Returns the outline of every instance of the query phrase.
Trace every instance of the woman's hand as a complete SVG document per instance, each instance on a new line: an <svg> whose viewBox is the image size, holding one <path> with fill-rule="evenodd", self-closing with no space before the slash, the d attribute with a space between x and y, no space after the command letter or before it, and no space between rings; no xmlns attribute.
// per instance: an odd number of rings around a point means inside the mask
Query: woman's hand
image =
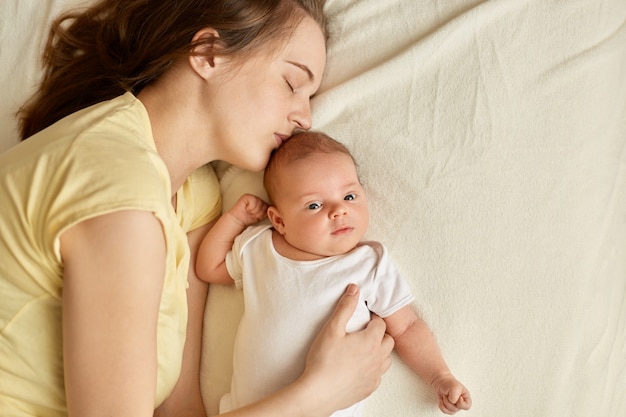
<svg viewBox="0 0 626 417"><path fill-rule="evenodd" d="M333 314L316 338L308 354L306 368L302 378L308 378L311 384L315 384L317 406L327 407L330 412L345 408L369 396L380 384L382 375L387 371L391 364L390 354L394 345L393 339L384 332L386 328L383 320L375 316L364 330L350 334L346 333L347 322L353 314L359 299L359 289L355 284L351 284L339 301Z"/></svg>

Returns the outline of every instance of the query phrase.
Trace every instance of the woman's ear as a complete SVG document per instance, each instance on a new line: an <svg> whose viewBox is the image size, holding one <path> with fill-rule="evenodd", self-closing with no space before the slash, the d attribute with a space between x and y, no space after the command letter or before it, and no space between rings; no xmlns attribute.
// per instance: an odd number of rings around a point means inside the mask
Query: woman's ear
<svg viewBox="0 0 626 417"><path fill-rule="evenodd" d="M282 235L286 234L285 233L285 227L284 223L283 218L279 210L274 206L269 206L267 212L267 216L276 231Z"/></svg>
<svg viewBox="0 0 626 417"><path fill-rule="evenodd" d="M192 52L189 56L190 65L199 76L206 80L215 72L216 65L221 59L220 55L217 53L221 47L220 43L219 34L214 28L205 28L198 31L193 37L192 42L195 43L202 41L203 43L193 48Z"/></svg>

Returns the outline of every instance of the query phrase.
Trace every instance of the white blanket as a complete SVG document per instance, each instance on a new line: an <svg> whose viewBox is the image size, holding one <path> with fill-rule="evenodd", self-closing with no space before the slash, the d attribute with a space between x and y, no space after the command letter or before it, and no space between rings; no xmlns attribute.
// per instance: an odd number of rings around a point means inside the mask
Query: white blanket
<svg viewBox="0 0 626 417"><path fill-rule="evenodd" d="M327 75L314 101L314 125L347 144L354 154L370 196L372 219L368 238L384 241L417 295L416 306L433 329L451 369L470 389L475 405L465 416L504 417L621 417L626 415L626 2L622 0L494 0L326 0L331 29ZM37 58L48 21L64 7L80 0L13 0L0 3L1 150L17 142L12 111L28 94L39 73ZM241 308L239 293L230 288L211 286L207 312L202 377L207 410L215 413L219 396L228 389L231 345ZM378 391L366 401L366 417L440 416L429 388L396 358ZM222 178L226 207L243 191L261 191L258 176L228 167Z"/></svg>

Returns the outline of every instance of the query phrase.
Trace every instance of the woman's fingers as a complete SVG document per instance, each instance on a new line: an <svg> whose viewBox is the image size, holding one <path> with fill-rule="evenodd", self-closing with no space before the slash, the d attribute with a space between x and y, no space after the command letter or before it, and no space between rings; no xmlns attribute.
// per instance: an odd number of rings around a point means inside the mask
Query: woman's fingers
<svg viewBox="0 0 626 417"><path fill-rule="evenodd" d="M349 285L337 304L334 312L324 327L328 327L331 332L336 335L346 335L346 327L348 322L354 313L359 297L359 287L355 284L349 284Z"/></svg>
<svg viewBox="0 0 626 417"><path fill-rule="evenodd" d="M350 334L346 333L346 325L353 314L359 299L359 290L356 285L350 284L340 299L332 315L325 324L313 343L309 352L305 373L318 387L320 399L334 405L333 410L347 407L367 397L379 386L382 376L391 364L390 354L393 348L393 340L385 332L385 322L378 317L374 317L364 330Z"/></svg>
<svg viewBox="0 0 626 417"><path fill-rule="evenodd" d="M372 315L372 318L366 327L365 332L371 332L373 341L380 340L380 353L384 358L382 366L385 373L391 365L391 353L395 345L394 339L390 335L386 333L386 325L383 319L376 315Z"/></svg>

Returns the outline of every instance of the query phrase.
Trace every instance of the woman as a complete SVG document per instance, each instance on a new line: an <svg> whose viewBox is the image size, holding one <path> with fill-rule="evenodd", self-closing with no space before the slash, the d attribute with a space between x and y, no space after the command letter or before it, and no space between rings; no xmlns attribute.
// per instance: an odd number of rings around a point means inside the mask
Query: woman
<svg viewBox="0 0 626 417"><path fill-rule="evenodd" d="M5 259L0 266L0 415L92 416L151 415L204 416L199 387L200 334L207 288L189 267L200 241L220 211L219 186L208 162L221 159L245 169L261 170L272 152L297 129L311 127L309 100L319 86L325 63L324 24L320 3L305 0L219 1L102 0L88 9L57 19L44 54L45 74L39 90L20 111L22 136L29 138L0 156L0 251ZM392 343L378 318L362 333L345 335L345 325L356 302L357 290L351 285L310 351L306 369L298 381L279 392L228 416L323 416L363 398L374 390L388 365Z"/></svg>

